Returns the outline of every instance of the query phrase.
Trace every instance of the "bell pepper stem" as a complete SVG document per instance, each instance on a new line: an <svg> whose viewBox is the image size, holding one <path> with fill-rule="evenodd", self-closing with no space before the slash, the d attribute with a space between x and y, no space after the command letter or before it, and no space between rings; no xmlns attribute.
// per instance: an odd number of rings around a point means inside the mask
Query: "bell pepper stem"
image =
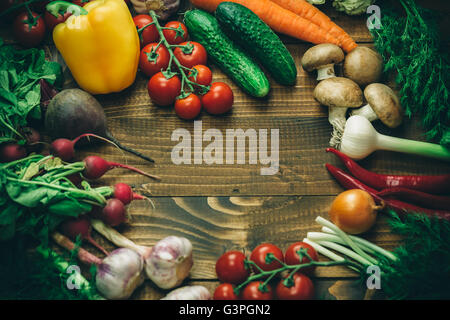
<svg viewBox="0 0 450 320"><path fill-rule="evenodd" d="M59 1L53 1L46 5L46 10L50 13L56 17L59 17L60 13L63 12L69 12L73 15L76 16L83 15L87 15L88 11L82 7L70 2L66 1L62 1L58 0Z"/></svg>

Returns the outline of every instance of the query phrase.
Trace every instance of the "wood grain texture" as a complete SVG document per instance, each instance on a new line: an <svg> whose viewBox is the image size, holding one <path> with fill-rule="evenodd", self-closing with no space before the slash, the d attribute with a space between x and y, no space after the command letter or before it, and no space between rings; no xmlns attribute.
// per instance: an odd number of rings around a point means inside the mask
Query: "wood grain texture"
<svg viewBox="0 0 450 320"><path fill-rule="evenodd" d="M318 215L328 219L328 210L334 196L273 196L269 197L158 197L151 198L156 206L153 210L147 201L135 201L129 208L129 212L132 218L129 224L120 228L121 232L132 240L141 245L152 246L158 241L169 235L185 237L192 242L194 250L194 266L191 273L191 279L197 280L216 279L215 268L215 262L223 253L229 250L241 250L248 254L258 245L264 242L269 242L275 244L284 250L292 243L303 240L307 233L313 231L320 231L321 227L314 220ZM391 234L384 218L380 214L376 227L363 237L391 251L398 245L399 237ZM315 273L315 277L324 278L347 277L358 277L356 273L345 267L337 266L335 267L318 267ZM114 247L95 233L95 238L108 249Z"/></svg>
<svg viewBox="0 0 450 320"><path fill-rule="evenodd" d="M268 99L254 99L246 95L212 64L214 80L229 83L235 93L235 103L232 112L222 117L216 117L203 113L200 117L204 130L215 128L224 133L226 129L280 129L280 172L273 176L261 176L259 165L175 165L170 158L171 151L177 142L171 140L172 131L183 127L193 133L193 122L179 119L172 108L158 108L151 103L146 87L148 79L139 74L134 84L123 92L97 97L104 107L111 132L124 144L150 156L157 161L151 165L138 158L121 152L110 145L90 145L77 154L78 160L93 153L112 161L124 162L162 177L162 182L154 182L121 169L111 171L95 184L112 185L118 182L125 182L134 186L135 190L151 197L155 204L155 210L146 201L134 202L128 208L132 218L129 224L118 228L122 233L139 244L151 246L168 235L186 236L193 244L195 261L191 276L184 284L202 284L212 292L218 284L214 266L217 258L227 250L240 249L248 253L261 242L272 242L284 250L292 243L303 239L307 232L321 230L314 220L318 215L326 217L328 208L335 195L342 190L323 167L326 162L342 167L335 157L325 152L331 132L327 119L327 110L314 100L312 93L316 84L315 75L306 73L300 66L301 57L311 45L295 39L281 36L295 60L298 70L297 83L292 87L282 87L270 79L272 88ZM450 172L450 165L439 161L388 152L377 152L360 162L365 168L381 173L404 174L437 174ZM357 275L345 267L321 268L316 269L314 280L318 298L331 299L363 299L365 290L355 282ZM336 12L329 2L322 10L352 36L360 45L371 46L372 38L365 24L367 16L352 17ZM389 250L397 247L400 239L391 233L384 218L380 216L374 229L364 237ZM425 140L416 118L393 131L375 123L378 132L412 139ZM155 287L149 280L135 293L132 299L159 299L168 293ZM1 27L0 36L8 43L13 43L10 27ZM94 232L93 237L108 249L115 247ZM86 249L101 256L95 249L85 244ZM52 45L49 37L45 45Z"/></svg>
<svg viewBox="0 0 450 320"><path fill-rule="evenodd" d="M125 235L140 245L152 246L161 239L169 235L174 235L187 238L192 242L194 263L190 276L182 285L205 285L212 293L219 283L215 271L215 261L227 250L241 250L248 255L254 247L263 242L270 242L285 250L290 244L302 240L309 231L320 231L320 226L313 221L319 215L328 219L327 210L334 197L325 196L313 197L283 197L154 197L155 210L145 201L135 202L128 208L132 218L129 224L118 229ZM312 278L316 287L316 297L323 299L363 299L365 290L358 281L358 274L345 267L317 267ZM374 228L362 237L386 249L391 250L398 246L400 238L390 233L384 217L380 216ZM146 281L142 288L138 289L132 299L159 299L170 291L157 288L151 281ZM94 232L93 237L108 250L112 250L114 246ZM86 243L85 248L99 256L99 252ZM328 259L320 256L322 262Z"/></svg>

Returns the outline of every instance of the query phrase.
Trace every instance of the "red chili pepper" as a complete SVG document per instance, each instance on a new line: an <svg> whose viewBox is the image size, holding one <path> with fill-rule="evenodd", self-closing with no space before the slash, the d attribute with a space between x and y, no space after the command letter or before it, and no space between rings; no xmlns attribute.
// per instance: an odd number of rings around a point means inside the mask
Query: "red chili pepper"
<svg viewBox="0 0 450 320"><path fill-rule="evenodd" d="M385 208L390 209L398 213L404 213L413 212L426 214L431 216L435 215L440 218L445 219L450 221L450 212L442 210L435 210L427 208L424 208L414 205L395 199L387 199L380 197L377 193L377 191L372 188L367 186L360 181L355 178L342 170L329 164L326 164L326 167L330 173L345 189L360 189L368 192L374 199L377 204L381 203L382 200L385 204Z"/></svg>
<svg viewBox="0 0 450 320"><path fill-rule="evenodd" d="M331 152L338 156L351 173L354 176L362 182L378 190L397 187L401 187L420 191L433 194L450 194L450 174L440 175L387 175L374 173L365 169L360 166L352 159L338 150L331 148L327 148L326 151Z"/></svg>
<svg viewBox="0 0 450 320"><path fill-rule="evenodd" d="M438 209L446 210L450 208L450 197L446 196L439 196L426 193L416 190L399 187L395 188L390 188L377 192L377 195L383 198L386 197L393 196L402 200L409 202L415 203L422 206L433 209Z"/></svg>

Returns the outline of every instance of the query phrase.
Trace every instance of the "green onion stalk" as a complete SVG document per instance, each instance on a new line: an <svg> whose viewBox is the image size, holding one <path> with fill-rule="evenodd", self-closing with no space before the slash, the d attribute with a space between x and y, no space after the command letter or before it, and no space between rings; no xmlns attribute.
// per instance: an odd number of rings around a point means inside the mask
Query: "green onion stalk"
<svg viewBox="0 0 450 320"><path fill-rule="evenodd" d="M402 244L392 252L386 250L358 236L348 235L331 222L319 216L315 221L322 226L321 232L309 232L303 241L311 246L319 253L336 262L351 260L354 264L346 264L353 270L359 273L363 281L370 277L379 283L382 290L389 299L450 299L450 293L448 289L450 285L450 223L434 217L429 217L423 214L411 214L400 217L393 211L387 213L389 218L388 223L393 232L403 236ZM372 266L378 267L379 272L369 272Z"/></svg>
<svg viewBox="0 0 450 320"><path fill-rule="evenodd" d="M362 116L354 115L347 119L343 135L341 140L340 151L352 158L358 160L366 157L376 150L385 150L412 154L439 159L446 161L450 161L450 150L440 145L432 143L410 140L385 135L378 133L369 120Z"/></svg>

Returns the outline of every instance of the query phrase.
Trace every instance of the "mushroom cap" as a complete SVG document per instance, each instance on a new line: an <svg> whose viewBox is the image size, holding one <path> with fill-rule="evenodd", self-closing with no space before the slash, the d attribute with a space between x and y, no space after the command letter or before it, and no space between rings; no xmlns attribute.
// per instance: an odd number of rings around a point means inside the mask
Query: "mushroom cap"
<svg viewBox="0 0 450 320"><path fill-rule="evenodd" d="M391 128L398 127L402 122L403 115L403 111L401 107L399 99L393 90L389 87L383 84L379 83L372 83L366 87L364 91L364 95L367 101L375 113L382 122L387 126Z"/></svg>
<svg viewBox="0 0 450 320"><path fill-rule="evenodd" d="M361 86L367 85L371 83L378 82L381 77L382 72L383 68L383 61L381 55L377 52L367 47L359 46L353 50L349 53L347 55L344 62L343 69L344 76L354 81Z"/></svg>
<svg viewBox="0 0 450 320"><path fill-rule="evenodd" d="M310 72L323 66L330 64L335 64L340 62L344 60L344 54L342 50L339 46L332 44L328 43L324 43L312 47L305 52L302 58L301 62L302 66L306 71Z"/></svg>
<svg viewBox="0 0 450 320"><path fill-rule="evenodd" d="M359 86L353 81L349 79L341 77L334 77L327 79L323 80L318 84L314 90L314 96L317 101L323 105L330 107L356 108L362 105L363 101L363 95L361 90Z"/></svg>

